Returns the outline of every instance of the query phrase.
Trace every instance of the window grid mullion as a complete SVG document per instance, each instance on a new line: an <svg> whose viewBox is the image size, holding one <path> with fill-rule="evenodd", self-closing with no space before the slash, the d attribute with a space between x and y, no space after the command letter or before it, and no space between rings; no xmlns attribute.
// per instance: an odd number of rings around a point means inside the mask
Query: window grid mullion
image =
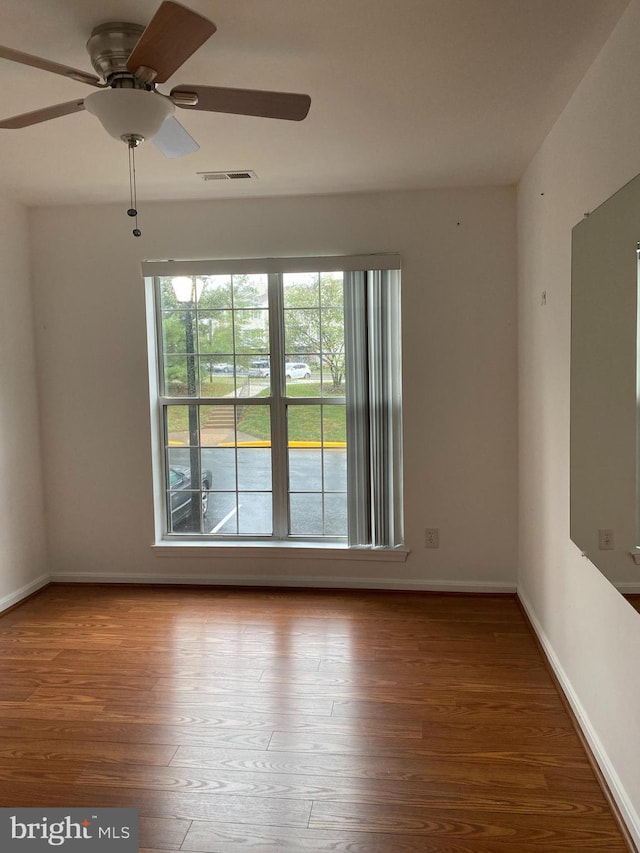
<svg viewBox="0 0 640 853"><path fill-rule="evenodd" d="M200 321L201 307L196 298L191 308L192 337L191 353L179 353L169 352L171 356L177 355L193 359L196 383L189 379L189 388L195 396L174 397L167 395L167 376L179 375L177 367L184 369L177 360L165 354L165 343L172 342L176 336L172 318L167 321L172 337L165 340L162 300L165 286L157 276L154 281L156 328L155 342L159 383L161 393L157 396L159 427L163 448L161 469L165 486L165 532L171 533L173 513L169 498L169 465L174 463L168 457L169 436L168 432L169 406L187 407L187 411L197 413L197 441L193 435L188 444L193 445L198 456L196 465L192 446L191 467L197 474L198 485L200 481L200 471L204 464L202 459L201 406L231 408L234 414L233 423L235 474L236 536L240 535L239 514L240 497L239 484L238 412L240 407L266 406L270 416L271 426L272 517L273 527L271 538L278 540L302 538L310 541L316 538L324 540L335 538L326 535L327 522L331 517L331 508L325 505L327 490L325 440L330 433L326 432L335 420L330 417L330 424L325 425L324 406L341 406L346 409L347 443L354 439L354 431L348 426L355 409L349 392L343 397L323 396L325 373L325 346L324 335L325 315L323 309L322 275L314 269L317 278L318 296L318 321L319 339L318 346L321 370L319 397L289 397L285 374L286 352L285 329L287 322L285 309L284 274L280 272L271 272L266 276L268 283L268 329L270 356L270 396L261 398L239 398L238 393L238 366L236 348L239 343L236 325L237 306L232 275L231 300L231 336L234 366L234 386L230 396L221 399L203 395L203 378L200 374L201 363L200 344ZM321 520L321 536L299 536L291 533L291 518L289 470L288 421L289 406L318 406L320 413L320 460ZM374 365L373 376L369 377L373 385L374 398L378 399L377 392L383 396L388 390L384 380L380 382L379 370L390 361L395 365L399 358L386 350L391 348L387 337L390 333L390 323L376 313L364 327L364 334L354 349L345 341L347 360L357 352L362 355L363 345L372 344L371 334L374 340L377 359L368 359ZM359 527L367 527L367 519L374 527L373 544L378 545L401 540L401 492L383 499L380 510L389 512L387 504L390 499L394 504L391 511L397 514L400 520L398 524L399 535L391 533L384 528L384 522L393 526L395 519L381 519L377 517L366 519L368 513L366 507L358 507ZM380 450L379 440L384 445L388 442L399 443L396 412L393 407L400 394L389 388L392 399L391 410L384 419L375 421L368 439L372 442L371 451ZM348 476L347 491L348 517L353 512L356 495L352 493L354 466L349 464L349 457L353 458L353 452L369 443L359 435L347 457ZM344 299L345 333L349 315L353 318L354 308L357 315L364 308L372 309L365 294L364 304L357 299L347 308L348 299ZM376 480L376 473L382 474L379 455L374 454L377 461L369 471L370 485L376 484L380 493L382 484ZM382 287L382 299L374 305L384 316L386 307L385 297L389 300L390 308L395 309L394 296L388 297ZM364 542L359 538L364 531L360 528L359 535L354 542L352 526L349 522L349 544L366 544L367 536ZM347 386L359 372L347 370ZM402 479L394 471L389 474L393 483ZM366 423L366 419L357 423L357 433ZM250 534L247 539L262 538L258 535ZM194 287L196 274L191 271ZM386 286L386 276L379 276ZM378 277L372 276L373 280L378 284ZM362 335L362 328L355 335ZM343 285L348 280L345 274ZM360 275L352 275L354 280ZM295 355L302 360L303 355ZM361 490L356 486L356 494ZM337 348L332 345L331 352ZM300 493L307 493L303 488ZM201 535L206 532L201 528ZM394 388L397 383L394 377ZM332 414L337 414L334 408Z"/></svg>
<svg viewBox="0 0 640 853"><path fill-rule="evenodd" d="M289 533L287 417L284 390L284 322L282 274L269 274L269 334L271 361L270 366L271 401L272 492L273 537L277 539L286 539Z"/></svg>

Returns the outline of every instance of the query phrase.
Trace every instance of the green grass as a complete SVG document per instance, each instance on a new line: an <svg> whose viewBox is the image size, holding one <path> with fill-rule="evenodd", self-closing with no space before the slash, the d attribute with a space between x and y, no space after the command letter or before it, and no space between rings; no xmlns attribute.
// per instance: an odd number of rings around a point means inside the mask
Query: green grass
<svg viewBox="0 0 640 853"><path fill-rule="evenodd" d="M214 377L213 380L202 381L202 396L215 397L223 397L234 391L234 382L233 377ZM176 405L169 408L169 432L175 432L188 430L189 426L188 421L188 405Z"/></svg>
<svg viewBox="0 0 640 853"><path fill-rule="evenodd" d="M325 406L322 410L324 434L321 429L321 406L289 407L288 437L290 441L309 441L342 442L346 441L345 411L343 406ZM245 406L243 413L238 425L238 430L258 440L267 441L271 439L269 409L261 406ZM202 396L222 397L234 391L233 377L218 377L209 382L202 382ZM169 421L168 425L170 433L188 431L188 404L169 407ZM319 398L321 391L321 383L289 383L287 390L287 396ZM325 385L325 396L342 396L344 391L327 393ZM269 389L264 389L256 396L263 397L269 396ZM205 421L202 426L206 425L206 413L201 409L201 415ZM214 407L208 407L211 413Z"/></svg>
<svg viewBox="0 0 640 853"><path fill-rule="evenodd" d="M324 434L321 430L320 405L305 407L289 407L288 437L289 441L309 441L342 442L346 441L345 409L341 406L323 406L323 417ZM270 440L270 430L269 411L264 407L246 406L238 426L240 431L260 440ZM306 383L298 385L290 383L287 389L288 396L297 397L320 397L320 383ZM257 396L268 396L267 388ZM337 392L338 397L343 392Z"/></svg>
<svg viewBox="0 0 640 853"><path fill-rule="evenodd" d="M234 390L234 381L233 377L216 377L211 380L202 380L202 397L217 397L224 396L233 392Z"/></svg>

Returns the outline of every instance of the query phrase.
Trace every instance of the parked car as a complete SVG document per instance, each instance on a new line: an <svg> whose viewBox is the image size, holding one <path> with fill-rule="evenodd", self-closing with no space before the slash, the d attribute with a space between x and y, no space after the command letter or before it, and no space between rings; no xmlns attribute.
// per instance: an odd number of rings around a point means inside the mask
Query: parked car
<svg viewBox="0 0 640 853"><path fill-rule="evenodd" d="M285 375L287 379L298 379L302 378L307 379L311 378L311 369L307 363L295 362L297 363L286 363L284 367L285 369ZM263 358L252 360L248 372L250 376L265 378L270 378L270 363L269 359Z"/></svg>
<svg viewBox="0 0 640 853"><path fill-rule="evenodd" d="M248 374L251 378L251 376L266 378L270 377L270 360L267 358L261 358L259 359L255 359L250 362Z"/></svg>
<svg viewBox="0 0 640 853"><path fill-rule="evenodd" d="M181 523L189 519L191 515L191 477L190 470L187 466L173 465L169 469L169 481L171 512L171 530L175 530ZM202 516L206 516L208 505L208 491L211 487L212 479L211 471L205 469L202 473L202 491L201 496Z"/></svg>
<svg viewBox="0 0 640 853"><path fill-rule="evenodd" d="M213 369L215 373L221 373L230 374L234 372L234 365L230 363L213 363Z"/></svg>
<svg viewBox="0 0 640 853"><path fill-rule="evenodd" d="M285 376L289 379L295 379L302 378L307 379L311 378L311 373L309 365L305 363L287 363L285 366Z"/></svg>

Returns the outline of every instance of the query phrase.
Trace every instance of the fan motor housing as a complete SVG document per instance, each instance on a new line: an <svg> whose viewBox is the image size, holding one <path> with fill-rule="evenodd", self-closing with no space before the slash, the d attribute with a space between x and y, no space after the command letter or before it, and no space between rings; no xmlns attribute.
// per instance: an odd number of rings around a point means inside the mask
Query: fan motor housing
<svg viewBox="0 0 640 853"><path fill-rule="evenodd" d="M97 73L108 83L115 74L129 74L126 67L127 61L145 28L141 25L122 22L108 22L94 28L87 42L86 46L93 66Z"/></svg>

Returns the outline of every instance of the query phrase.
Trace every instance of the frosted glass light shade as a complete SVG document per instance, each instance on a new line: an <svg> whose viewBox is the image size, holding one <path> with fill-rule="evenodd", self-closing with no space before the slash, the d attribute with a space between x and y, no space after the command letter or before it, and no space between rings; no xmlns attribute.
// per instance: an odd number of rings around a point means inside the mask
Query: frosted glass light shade
<svg viewBox="0 0 640 853"><path fill-rule="evenodd" d="M170 99L159 94L139 89L113 89L109 88L93 93L84 99L84 106L89 113L95 115L109 134L117 139L133 135L149 140L157 133L164 122L176 109Z"/></svg>
<svg viewBox="0 0 640 853"><path fill-rule="evenodd" d="M194 279L187 276L172 277L171 282L174 292L177 301L181 303L192 302L199 300L203 290L204 282L199 278Z"/></svg>

